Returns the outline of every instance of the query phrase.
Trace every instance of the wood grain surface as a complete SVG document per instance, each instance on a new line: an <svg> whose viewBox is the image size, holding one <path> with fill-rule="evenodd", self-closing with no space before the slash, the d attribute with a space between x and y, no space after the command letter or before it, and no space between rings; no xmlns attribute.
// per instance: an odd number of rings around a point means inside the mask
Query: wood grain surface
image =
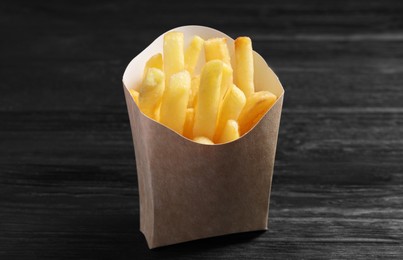
<svg viewBox="0 0 403 260"><path fill-rule="evenodd" d="M291 0L234 2L230 1L199 2L179 1L120 1L20 1L4 0L0 5L0 259L297 259L403 259L403 2L398 0L338 1ZM270 208L269 230L202 240L148 251L144 237L139 231L138 192L133 148L121 81L126 64L156 37L168 29L185 24L199 24L214 27L232 36L249 35L253 39L254 47L268 62L282 81L286 91L278 145Z"/></svg>

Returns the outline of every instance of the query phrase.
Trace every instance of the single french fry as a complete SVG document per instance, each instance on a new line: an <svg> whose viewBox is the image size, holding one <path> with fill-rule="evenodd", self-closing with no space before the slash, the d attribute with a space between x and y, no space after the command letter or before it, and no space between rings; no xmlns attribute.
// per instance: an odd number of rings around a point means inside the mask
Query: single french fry
<svg viewBox="0 0 403 260"><path fill-rule="evenodd" d="M233 120L228 120L226 123L221 135L217 142L218 143L224 143L233 141L239 138L239 134L238 125L237 121Z"/></svg>
<svg viewBox="0 0 403 260"><path fill-rule="evenodd" d="M160 122L180 134L184 133L183 132L186 116L186 110L188 102L191 80L189 73L185 70L171 76L170 82L168 86L166 86L165 91L163 95L162 100L160 111Z"/></svg>
<svg viewBox="0 0 403 260"><path fill-rule="evenodd" d="M143 76L143 81L146 76L147 72L149 68L156 68L162 70L163 70L163 62L162 55L163 54L159 53L154 55L146 62L144 69Z"/></svg>
<svg viewBox="0 0 403 260"><path fill-rule="evenodd" d="M193 107L196 108L197 106L197 104L199 92L198 89L194 97L193 103ZM199 81L200 83L200 80Z"/></svg>
<svg viewBox="0 0 403 260"><path fill-rule="evenodd" d="M251 39L248 37L239 37L234 41L235 47L235 65L234 78L234 82L244 93L247 98L254 92L254 70L253 55Z"/></svg>
<svg viewBox="0 0 403 260"><path fill-rule="evenodd" d="M157 115L156 110L160 103L161 103L161 99L164 92L165 86L165 82L164 73L160 69L154 68L149 68L145 77L140 87L139 92L138 104L140 109L144 114L153 119L156 119Z"/></svg>
<svg viewBox="0 0 403 260"><path fill-rule="evenodd" d="M137 91L133 89L129 89L129 91L133 99L138 106L139 103L139 92L137 92Z"/></svg>
<svg viewBox="0 0 403 260"><path fill-rule="evenodd" d="M169 85L170 77L174 74L180 72L184 69L184 54L183 50L184 42L184 37L183 33L179 32L172 31L164 34L163 51L163 63L164 71L166 79L166 86Z"/></svg>
<svg viewBox="0 0 403 260"><path fill-rule="evenodd" d="M187 48L184 55L185 69L189 72L191 76L194 74L194 71L200 56L200 53L202 49L204 41L201 37L198 36L194 36L190 44Z"/></svg>
<svg viewBox="0 0 403 260"><path fill-rule="evenodd" d="M239 132L241 136L250 130L261 118L271 107L275 102L277 98L274 94L268 91L260 91L254 93L246 99L246 103L238 119L239 128Z"/></svg>
<svg viewBox="0 0 403 260"><path fill-rule="evenodd" d="M207 62L203 68L201 76L199 89L195 114L194 127L193 132L194 136L203 136L208 138L211 140L213 139L216 126L217 116L219 107L220 89L222 77L223 66L223 62L220 60L213 60L208 62Z"/></svg>
<svg viewBox="0 0 403 260"><path fill-rule="evenodd" d="M239 88L232 84L232 86L225 96L221 106L220 114L219 114L217 126L214 140L216 141L221 135L228 120L237 120L246 103L246 98L243 92Z"/></svg>
<svg viewBox="0 0 403 260"><path fill-rule="evenodd" d="M195 107L196 99L196 97L198 93L200 81L200 76L198 75L193 77L192 78L191 83L191 87L190 94L188 102L188 107Z"/></svg>
<svg viewBox="0 0 403 260"><path fill-rule="evenodd" d="M214 144L209 138L201 136L197 137L196 137L192 140L194 141L201 144L213 145Z"/></svg>
<svg viewBox="0 0 403 260"><path fill-rule="evenodd" d="M184 128L183 133L184 136L190 139L194 138L193 137L193 131L194 113L194 108L187 108L186 111L186 116Z"/></svg>
<svg viewBox="0 0 403 260"><path fill-rule="evenodd" d="M155 112L156 116L155 120L158 122L160 122L160 113L162 101L162 97L161 100L161 101L157 107Z"/></svg>
<svg viewBox="0 0 403 260"><path fill-rule="evenodd" d="M213 60L218 59L222 61L231 67L231 63L230 58L228 47L226 43L226 38L213 38L209 39L204 42L205 58L206 62Z"/></svg>
<svg viewBox="0 0 403 260"><path fill-rule="evenodd" d="M223 66L223 72L221 85L220 94L220 101L223 100L224 97L228 90L232 87L233 81L233 72L232 68L228 65L224 63Z"/></svg>

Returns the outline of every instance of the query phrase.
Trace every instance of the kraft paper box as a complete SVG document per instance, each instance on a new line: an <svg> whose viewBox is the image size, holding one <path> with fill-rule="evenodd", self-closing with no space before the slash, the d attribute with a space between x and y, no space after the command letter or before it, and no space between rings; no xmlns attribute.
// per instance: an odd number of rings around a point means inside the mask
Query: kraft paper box
<svg viewBox="0 0 403 260"><path fill-rule="evenodd" d="M255 127L239 139L229 143L217 145L207 145L196 143L181 136L166 127L142 114L128 91L129 88L139 89L145 63L153 55L163 51L163 34L130 62L123 76L124 91L127 105L135 151L140 203L140 230L145 235L149 248L153 248L192 240L234 233L268 229L268 215L271 184L284 91L277 77L258 53L254 52L255 80L255 91L268 90L278 96L277 101ZM219 31L204 26L185 26L172 29L184 33L185 48L195 34L205 39L216 37L225 37L232 56L234 46L233 39ZM204 58L203 53L199 66L199 72Z"/></svg>

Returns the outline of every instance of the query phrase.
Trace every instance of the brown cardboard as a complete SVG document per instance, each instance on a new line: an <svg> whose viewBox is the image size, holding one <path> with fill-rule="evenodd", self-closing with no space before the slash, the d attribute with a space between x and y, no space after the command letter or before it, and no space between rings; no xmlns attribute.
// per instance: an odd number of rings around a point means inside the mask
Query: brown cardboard
<svg viewBox="0 0 403 260"><path fill-rule="evenodd" d="M284 91L279 81L260 55L254 52L255 76L256 90L270 90L279 97L274 105L254 128L239 139L229 143L218 145L205 145L196 143L183 137L141 113L127 89L138 87L146 60L153 54L162 51L162 35L130 63L123 77L124 90L130 121L136 157L140 202L140 230L145 235L149 248L153 248L192 240L234 233L267 229L270 192L281 111ZM213 37L227 37L230 50L232 50L233 40L219 31L201 26L184 26L172 30L184 32L186 42L194 35L198 35L205 39Z"/></svg>

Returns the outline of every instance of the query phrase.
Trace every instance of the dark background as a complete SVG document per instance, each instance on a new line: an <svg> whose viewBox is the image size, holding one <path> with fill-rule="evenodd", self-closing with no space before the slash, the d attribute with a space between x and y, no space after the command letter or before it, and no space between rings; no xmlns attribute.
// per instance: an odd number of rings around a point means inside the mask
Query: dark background
<svg viewBox="0 0 403 260"><path fill-rule="evenodd" d="M344 259L403 259L403 2L397 0L327 1L305 1L289 0L269 1L215 2L167 1L118 2L94 1L0 1L0 259L165 259L174 258L211 259L250 258L267 259ZM197 241L150 251L139 229L138 195L133 148L121 81L124 70L129 61L157 37L168 29L186 24L198 24L214 27L232 36L247 35L253 39L254 47L268 62L281 79L286 91L279 138L270 209L269 231L252 233Z"/></svg>

